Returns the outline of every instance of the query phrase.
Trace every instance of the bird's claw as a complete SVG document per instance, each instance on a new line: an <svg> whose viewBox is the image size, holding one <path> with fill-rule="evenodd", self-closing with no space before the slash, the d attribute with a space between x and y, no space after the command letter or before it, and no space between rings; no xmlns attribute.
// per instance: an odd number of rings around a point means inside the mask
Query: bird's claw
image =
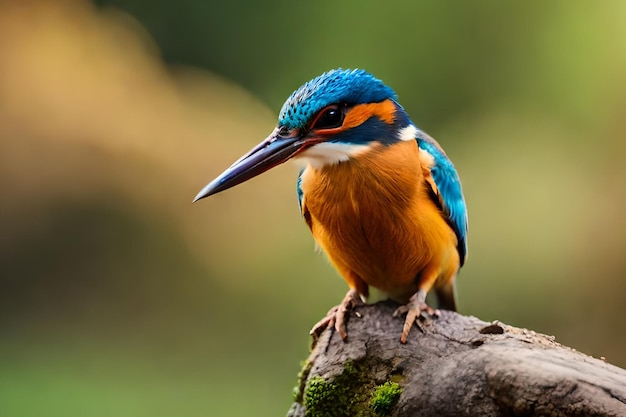
<svg viewBox="0 0 626 417"><path fill-rule="evenodd" d="M314 344L325 329L333 326L344 342L347 340L347 332L346 328L347 314L355 307L363 302L360 296L356 290L350 289L340 304L330 309L324 318L317 322L310 331L310 335L313 336Z"/></svg>
<svg viewBox="0 0 626 417"><path fill-rule="evenodd" d="M408 303L399 307L394 311L393 316L396 317L406 314L406 316L400 340L402 344L405 344L409 333L414 324L423 332L424 331L419 322L420 317L430 317L435 318L439 317L439 311L432 308L426 304L425 300L426 296L426 291L420 290L410 298Z"/></svg>
<svg viewBox="0 0 626 417"><path fill-rule="evenodd" d="M313 336L314 340L317 340L322 333L326 328L335 326L337 313L339 306L335 306L330 309L324 318L323 318L314 325L310 331L310 335Z"/></svg>

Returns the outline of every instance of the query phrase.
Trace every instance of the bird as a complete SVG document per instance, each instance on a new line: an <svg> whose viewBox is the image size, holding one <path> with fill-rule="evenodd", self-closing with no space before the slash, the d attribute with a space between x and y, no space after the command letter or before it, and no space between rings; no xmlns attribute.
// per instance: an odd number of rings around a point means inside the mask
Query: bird
<svg viewBox="0 0 626 417"><path fill-rule="evenodd" d="M467 256L468 217L466 203L457 171L439 143L413 123L392 89L364 69L339 69L328 71L303 84L288 97L279 113L277 125L268 137L240 158L198 193L194 202L235 186L289 160L298 160L302 167L297 179L297 195L301 214L316 242L350 288L340 304L332 308L310 331L315 338L330 326L347 342L346 323L351 311L367 300L371 286L400 304L393 316L406 315L400 339L400 343L406 344L411 328L424 318L437 317L440 309L457 310L455 279ZM426 302L426 295L432 290L437 294L438 310L431 308Z"/></svg>

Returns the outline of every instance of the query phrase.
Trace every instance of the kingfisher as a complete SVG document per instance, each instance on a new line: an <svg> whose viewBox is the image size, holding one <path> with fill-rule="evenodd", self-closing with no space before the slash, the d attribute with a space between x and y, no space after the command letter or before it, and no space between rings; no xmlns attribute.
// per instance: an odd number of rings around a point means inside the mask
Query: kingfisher
<svg viewBox="0 0 626 417"><path fill-rule="evenodd" d="M426 303L426 295L432 288L437 296L438 308L456 311L455 278L466 259L468 225L466 204L456 169L440 145L412 122L392 89L366 71L340 68L326 72L302 85L290 95L280 110L277 126L267 138L235 162L196 195L194 202L237 185L291 159L300 160L302 168L297 179L297 193L300 211L316 242L350 288L343 300L312 328L311 333L315 338L327 327L334 328L343 340L347 340L346 321L351 310L367 300L370 285L401 304L394 312L394 316L406 315L400 340L404 345L412 327L423 317L437 317L437 312Z"/></svg>

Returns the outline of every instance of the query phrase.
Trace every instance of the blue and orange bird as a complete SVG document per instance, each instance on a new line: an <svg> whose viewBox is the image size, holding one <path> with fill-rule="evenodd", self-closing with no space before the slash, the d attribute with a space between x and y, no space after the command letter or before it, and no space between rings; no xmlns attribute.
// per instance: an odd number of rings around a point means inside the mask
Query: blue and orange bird
<svg viewBox="0 0 626 417"><path fill-rule="evenodd" d="M347 283L350 289L340 304L332 309L310 332L316 337L325 327L334 327L345 342L347 335L345 323L348 312L367 298L370 285L402 304L393 315L407 314L400 341L405 344L411 328L422 314L437 315L426 303L426 294L434 288L440 309L456 310L454 279L467 256L467 212L459 178L453 165L439 144L415 125L399 103L393 90L365 71L337 69L329 71L307 82L290 95L280 111L277 128L266 139L247 153L198 193L193 202L244 182L290 159L299 159L305 164L297 180L297 191L301 212L315 240Z"/></svg>

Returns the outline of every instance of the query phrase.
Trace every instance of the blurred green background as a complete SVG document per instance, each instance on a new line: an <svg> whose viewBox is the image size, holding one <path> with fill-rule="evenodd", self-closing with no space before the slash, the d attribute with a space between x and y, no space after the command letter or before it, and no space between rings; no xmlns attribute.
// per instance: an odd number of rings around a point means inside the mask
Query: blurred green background
<svg viewBox="0 0 626 417"><path fill-rule="evenodd" d="M461 312L555 335L558 341L625 367L626 217L626 1L413 2L321 1L314 2L165 0L65 1L1 0L0 7L0 237L0 416L275 416L287 413L299 363L308 354L308 328L345 294L346 286L315 247L298 211L294 187L297 169L288 164L227 192L191 206L191 199L202 186L270 132L281 104L294 88L325 70L341 66L366 68L395 89L414 122L439 140L459 168L470 213L469 259L458 279Z"/></svg>

